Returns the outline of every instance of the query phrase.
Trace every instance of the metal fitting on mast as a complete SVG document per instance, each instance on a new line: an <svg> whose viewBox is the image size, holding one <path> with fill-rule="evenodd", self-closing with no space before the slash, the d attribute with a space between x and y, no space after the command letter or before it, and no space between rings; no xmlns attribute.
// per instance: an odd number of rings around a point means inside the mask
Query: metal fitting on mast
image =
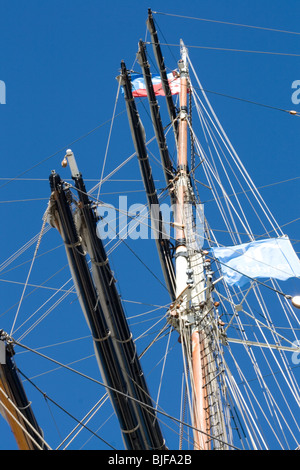
<svg viewBox="0 0 300 470"><path fill-rule="evenodd" d="M180 73L184 73L188 74L188 68L187 61L188 51L182 39L180 39L180 48L181 58L178 64L179 65Z"/></svg>
<svg viewBox="0 0 300 470"><path fill-rule="evenodd" d="M66 154L63 161L62 160L62 165L63 167L67 166L67 164L68 162L71 170L72 178L75 179L79 177L81 175L78 169L76 161L74 154L71 149L66 150Z"/></svg>
<svg viewBox="0 0 300 470"><path fill-rule="evenodd" d="M180 42L180 46L181 58L178 63L179 72L181 81L181 87L183 86L187 88L188 80L189 72L188 74L187 54L187 50L181 38ZM187 120L188 111L186 99L183 101L185 102L181 102L180 106L180 110L179 119L182 120Z"/></svg>

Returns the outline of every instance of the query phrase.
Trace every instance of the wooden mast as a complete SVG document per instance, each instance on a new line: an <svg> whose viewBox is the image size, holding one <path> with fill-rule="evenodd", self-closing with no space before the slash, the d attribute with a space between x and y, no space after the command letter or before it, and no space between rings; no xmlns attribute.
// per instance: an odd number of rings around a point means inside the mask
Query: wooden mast
<svg viewBox="0 0 300 470"><path fill-rule="evenodd" d="M13 346L10 337L2 330L0 330L0 412L6 420L10 427L15 438L17 445L20 450L44 450L48 447L43 438L41 429L39 427L29 402L15 363L12 358L14 354Z"/></svg>
<svg viewBox="0 0 300 470"><path fill-rule="evenodd" d="M218 449L222 450L227 448L227 432L224 413L226 404L219 380L220 370L219 350L216 345L220 334L222 338L222 343L226 344L226 335L219 331L217 322L218 312L214 305L212 293L216 281L212 282L213 274L207 254L203 247L204 221L203 208L196 201L189 174L187 154L188 130L189 125L187 104L188 100L189 75L187 64L187 51L181 40L181 59L179 64L181 88L180 99L180 113L176 110L168 83L164 61L151 9L149 9L147 25L151 36L154 55L158 66L167 103L170 118L174 128L178 155L177 160L178 167L170 192L172 202L175 193L175 232L174 236L176 240L175 263L176 279L175 301L170 305L168 321L177 330L180 335L190 374L193 410L190 411L193 418L195 449ZM193 215L193 210L197 212L196 221Z"/></svg>
<svg viewBox="0 0 300 470"><path fill-rule="evenodd" d="M176 210L176 294L177 299L187 287L188 283L188 276L191 271L191 260L189 256L188 244L191 237L189 230L191 230L191 225L189 221L189 207L191 200L188 171L187 149L188 117L187 99L188 89L188 76L187 53L186 49L181 42L181 59L178 64L180 75L180 107L178 131L178 170L176 188L177 201ZM204 347L204 343L205 339L199 331L199 327L196 321L189 318L189 321L184 320L183 326L191 343L190 347L192 367L191 373L192 377L193 415L194 439L194 450L208 450L210 447L208 435L209 433L209 406L207 398L206 385L206 373ZM189 291L184 297L181 312L183 316L187 317L190 309L191 298L195 295L190 293L194 291L191 284ZM193 271L194 279L194 283L204 282L197 279ZM198 264L203 262L202 257L198 257Z"/></svg>

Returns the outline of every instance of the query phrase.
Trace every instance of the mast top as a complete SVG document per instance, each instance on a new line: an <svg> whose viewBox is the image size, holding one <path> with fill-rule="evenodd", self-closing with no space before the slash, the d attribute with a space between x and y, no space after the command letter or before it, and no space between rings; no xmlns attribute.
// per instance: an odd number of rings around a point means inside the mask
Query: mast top
<svg viewBox="0 0 300 470"><path fill-rule="evenodd" d="M183 71L187 72L188 70L187 58L188 56L188 51L182 39L180 39L180 49L181 59L179 62L180 71L183 72ZM185 70L183 70L184 67ZM182 67L183 65L183 68Z"/></svg>
<svg viewBox="0 0 300 470"><path fill-rule="evenodd" d="M69 162L69 165L71 170L72 178L77 178L81 175L78 169L78 168L74 154L71 149L67 149L66 154L62 162L62 166L65 167L66 167Z"/></svg>

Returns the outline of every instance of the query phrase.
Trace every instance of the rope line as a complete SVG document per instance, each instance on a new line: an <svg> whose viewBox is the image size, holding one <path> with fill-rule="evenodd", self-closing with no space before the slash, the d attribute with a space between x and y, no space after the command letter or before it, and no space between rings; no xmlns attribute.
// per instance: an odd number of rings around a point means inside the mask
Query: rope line
<svg viewBox="0 0 300 470"><path fill-rule="evenodd" d="M44 233L45 226L47 222L47 218L50 206L48 204L48 206L43 218L43 222L42 226L41 231L38 238L35 250L29 270L25 283L21 297L19 303L15 317L11 328L11 333L9 334L12 334L20 309L25 293L27 286L31 273L37 253L41 242L42 237Z"/></svg>
<svg viewBox="0 0 300 470"><path fill-rule="evenodd" d="M237 52L251 53L260 54L284 56L296 57L300 57L300 54L281 52L269 51L249 50L245 49L227 48L216 47L210 46L190 45L186 45L187 48L203 49L212 50L222 51ZM180 47L179 44L167 43L159 43L162 45L172 47ZM155 43L149 42L145 43L148 44L153 44Z"/></svg>
<svg viewBox="0 0 300 470"><path fill-rule="evenodd" d="M297 32L285 30L271 28L252 25L243 24L218 20L216 20L201 18L188 16L176 14L166 13L162 12L152 11L152 13L166 16L170 16L179 18L188 19L207 22L236 26L250 28L260 30L265 30L267 31L283 33L296 35L300 35L300 32Z"/></svg>
<svg viewBox="0 0 300 470"><path fill-rule="evenodd" d="M70 367L60 362L41 353L34 350L27 346L16 341L11 338L12 343L31 352L52 362L93 382L97 384L105 387L105 389L110 390L123 396L141 405L146 408L158 413L180 424L181 420L159 409L155 410L153 406L146 404L135 398L129 395L108 385L104 384L104 383ZM203 431L196 428L188 423L182 423L183 425L202 433L207 436L211 438L211 435ZM236 450L240 450L239 448L231 444L225 442L225 444ZM213 438L216 439L224 443L224 442L216 437Z"/></svg>

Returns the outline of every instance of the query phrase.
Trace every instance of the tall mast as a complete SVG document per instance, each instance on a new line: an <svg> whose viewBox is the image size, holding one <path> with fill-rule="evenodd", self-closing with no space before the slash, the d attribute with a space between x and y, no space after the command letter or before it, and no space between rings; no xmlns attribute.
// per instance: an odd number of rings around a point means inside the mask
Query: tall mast
<svg viewBox="0 0 300 470"><path fill-rule="evenodd" d="M161 160L165 176L165 180L168 187L169 187L174 177L174 171L171 159L169 153L165 135L160 114L159 107L155 94L150 69L150 65L147 58L146 47L144 42L140 39L139 44L139 48L137 56L138 61L142 69L144 79L148 98L152 121L161 158Z"/></svg>
<svg viewBox="0 0 300 470"><path fill-rule="evenodd" d="M185 213L184 215L185 202L189 204L187 165L187 97L188 73L186 59L184 57L179 61L180 77L180 108L178 142L178 168L176 184L176 190L177 202L176 211L176 233L175 237L176 241L176 293L178 297L186 287L186 272L188 268L187 251L185 231Z"/></svg>
<svg viewBox="0 0 300 470"><path fill-rule="evenodd" d="M186 356L190 373L190 383L192 398L192 416L194 432L194 450L221 449L225 440L225 430L220 392L215 379L218 374L218 360L214 348L216 333L214 312L214 306L211 293L213 289L211 269L197 236L193 214L193 207L195 199L190 180L188 169L188 100L189 76L187 58L187 50L181 40L181 58L178 64L180 76L180 108L178 120L178 142L177 175L175 179L176 211L176 230L175 234L176 244L175 258L176 278L176 300L170 309L170 321L179 331Z"/></svg>
<svg viewBox="0 0 300 470"><path fill-rule="evenodd" d="M178 129L177 112L173 100L172 94L169 86L164 59L162 54L160 45L151 9L149 7L148 12L147 26L151 36L152 42L154 55L158 66L162 82L162 86L166 97L168 111L173 127L175 135L175 139L177 142L178 134Z"/></svg>
<svg viewBox="0 0 300 470"><path fill-rule="evenodd" d="M202 449L206 450L209 448L206 435L209 431L209 408L206 399L206 393L203 358L201 354L203 347L200 341L199 331L193 318L191 326L187 326L188 321L187 314L190 309L190 301L193 296L194 289L188 282L188 275L193 273L190 264L188 248L192 228L190 218L189 209L191 202L191 193L189 187L187 152L188 110L187 104L188 86L188 75L187 50L181 41L181 58L178 64L180 76L180 106L178 140L178 172L176 186L177 203L176 210L176 292L177 298L189 287L189 292L184 294L181 314L184 321L183 329L188 329L188 336L191 340L192 366L193 427L200 431L194 431L194 450ZM194 276L194 283L199 283L204 284L204 280L200 280ZM199 261L203 265L201 257Z"/></svg>
<svg viewBox="0 0 300 470"><path fill-rule="evenodd" d="M73 152L68 150L65 159L69 164L79 199L75 213L71 210L72 198L68 185L63 182L58 174L54 170L50 176L50 185L52 190L50 210L50 223L59 230L65 244L66 252L70 268L82 310L92 333L95 353L103 381L107 387L109 395L119 421L125 446L129 450L145 450L164 449L165 445L158 421L153 410L153 405L132 336L130 332L106 253L102 241L97 235L97 225L98 217L94 205L87 194L82 176L78 169ZM90 272L87 255L89 255L92 267L92 272Z"/></svg>
<svg viewBox="0 0 300 470"><path fill-rule="evenodd" d="M140 170L144 185L148 203L149 212L151 216L151 223L154 229L155 240L167 289L172 301L175 297L175 281L174 270L169 242L164 226L162 215L149 160L145 140L145 135L141 120L132 94L132 90L129 73L123 61L121 64L121 74L119 78L124 90L124 95L132 137L139 163ZM169 185L170 179L171 164L169 161L169 157L167 153L167 149L163 143L164 150L162 158L165 169L167 165L166 177Z"/></svg>

